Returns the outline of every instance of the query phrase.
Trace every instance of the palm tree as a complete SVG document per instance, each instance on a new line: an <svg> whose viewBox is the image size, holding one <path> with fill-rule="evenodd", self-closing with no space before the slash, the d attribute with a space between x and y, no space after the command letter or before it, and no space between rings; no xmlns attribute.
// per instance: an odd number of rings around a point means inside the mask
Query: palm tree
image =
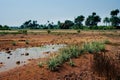
<svg viewBox="0 0 120 80"><path fill-rule="evenodd" d="M105 17L103 21L103 23L105 23L107 27L107 24L111 23L110 22L110 18L106 17Z"/></svg>

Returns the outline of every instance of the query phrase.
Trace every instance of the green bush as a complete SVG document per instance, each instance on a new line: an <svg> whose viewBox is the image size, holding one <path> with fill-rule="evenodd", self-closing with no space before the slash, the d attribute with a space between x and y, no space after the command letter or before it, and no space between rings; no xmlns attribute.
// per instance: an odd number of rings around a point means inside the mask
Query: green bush
<svg viewBox="0 0 120 80"><path fill-rule="evenodd" d="M93 42L89 43L85 43L81 49L78 45L73 45L67 46L67 47L62 49L59 51L59 55L55 57L53 57L49 60L48 61L47 63L48 67L51 71L55 71L59 69L57 68L61 66L59 65L61 65L65 62L69 60L70 60L69 64L72 66L74 66L74 62L73 62L69 59L74 58L75 58L79 57L82 53L87 52L91 53L95 53L105 50L105 46L104 43L96 42Z"/></svg>
<svg viewBox="0 0 120 80"><path fill-rule="evenodd" d="M107 38L105 41L104 39L104 44L110 44L111 43Z"/></svg>
<svg viewBox="0 0 120 80"><path fill-rule="evenodd" d="M28 44L29 44L29 40L26 40L25 43Z"/></svg>
<svg viewBox="0 0 120 80"><path fill-rule="evenodd" d="M96 42L93 42L89 43L84 43L83 48L82 48L84 52L95 53L105 50L105 46L104 43Z"/></svg>
<svg viewBox="0 0 120 80"><path fill-rule="evenodd" d="M58 70L59 62L56 57L51 58L50 61L49 59L47 63L48 67L51 71L55 71Z"/></svg>
<svg viewBox="0 0 120 80"><path fill-rule="evenodd" d="M50 34L51 32L51 30L47 30L47 33Z"/></svg>
<svg viewBox="0 0 120 80"><path fill-rule="evenodd" d="M27 34L27 30L19 30L18 33L23 34Z"/></svg>
<svg viewBox="0 0 120 80"><path fill-rule="evenodd" d="M78 30L77 29L77 33L80 33L82 31Z"/></svg>
<svg viewBox="0 0 120 80"><path fill-rule="evenodd" d="M71 59L71 58L75 58L79 56L80 54L80 48L78 46L74 45L70 46L69 46L65 48L60 50L59 55L56 57L51 58L48 62L47 64L49 69L52 71L55 71L59 68L57 67L63 64L63 63Z"/></svg>
<svg viewBox="0 0 120 80"><path fill-rule="evenodd" d="M40 67L43 67L43 62L41 62L37 65Z"/></svg>
<svg viewBox="0 0 120 80"><path fill-rule="evenodd" d="M14 41L12 43L13 46L16 46L17 43Z"/></svg>

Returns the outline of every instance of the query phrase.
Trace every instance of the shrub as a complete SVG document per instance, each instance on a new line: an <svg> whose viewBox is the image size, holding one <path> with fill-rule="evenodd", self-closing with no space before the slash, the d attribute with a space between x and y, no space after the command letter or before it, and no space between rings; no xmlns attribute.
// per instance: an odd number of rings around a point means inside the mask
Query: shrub
<svg viewBox="0 0 120 80"><path fill-rule="evenodd" d="M58 69L58 65L59 66L65 62L71 59L71 58L75 58L79 56L80 54L80 48L78 46L74 45L70 46L69 46L65 48L60 50L59 55L50 59L47 64L49 69L52 71L56 71ZM71 65L73 65L72 62Z"/></svg>
<svg viewBox="0 0 120 80"><path fill-rule="evenodd" d="M26 40L25 43L28 44L29 44L29 40Z"/></svg>
<svg viewBox="0 0 120 80"><path fill-rule="evenodd" d="M55 57L53 57L49 60L48 61L47 66L48 64L48 67L51 71L55 71L59 69L57 68L61 66L59 65L61 65L65 62L69 60L70 60L69 64L72 66L74 66L74 62L71 60L69 59L74 58L75 58L79 57L82 53L87 52L91 53L95 53L105 50L105 45L103 43L97 42L93 42L89 43L85 43L82 48L82 49L77 45L71 45L67 47L62 49L59 51L59 55Z"/></svg>
<svg viewBox="0 0 120 80"><path fill-rule="evenodd" d="M14 40L12 43L13 46L16 46L16 42Z"/></svg>
<svg viewBox="0 0 120 80"><path fill-rule="evenodd" d="M47 33L50 34L52 32L49 30L47 30Z"/></svg>
<svg viewBox="0 0 120 80"><path fill-rule="evenodd" d="M103 43L97 42L93 42L89 43L84 43L83 48L82 48L84 52L95 53L102 51L106 50L105 49L105 45Z"/></svg>
<svg viewBox="0 0 120 80"><path fill-rule="evenodd" d="M19 30L18 33L23 34L27 34L27 30Z"/></svg>
<svg viewBox="0 0 120 80"><path fill-rule="evenodd" d="M77 29L77 33L80 33L82 31L78 30Z"/></svg>
<svg viewBox="0 0 120 80"><path fill-rule="evenodd" d="M47 64L49 69L52 71L54 71L58 70L59 63L56 57L53 57L49 60L48 60Z"/></svg>
<svg viewBox="0 0 120 80"><path fill-rule="evenodd" d="M43 62L41 62L37 65L40 67L43 67Z"/></svg>
<svg viewBox="0 0 120 80"><path fill-rule="evenodd" d="M111 42L107 39L105 40L104 41L105 44L110 44Z"/></svg>

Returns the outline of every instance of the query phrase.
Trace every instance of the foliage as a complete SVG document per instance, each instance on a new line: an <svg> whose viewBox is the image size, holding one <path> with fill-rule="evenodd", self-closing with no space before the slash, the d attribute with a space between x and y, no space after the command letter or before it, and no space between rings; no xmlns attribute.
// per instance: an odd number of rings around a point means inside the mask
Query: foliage
<svg viewBox="0 0 120 80"><path fill-rule="evenodd" d="M97 26L98 22L102 21L101 20L101 18L97 15L95 14L97 13L93 12L92 15L88 16L88 17L85 22L86 25L92 27L93 26Z"/></svg>
<svg viewBox="0 0 120 80"><path fill-rule="evenodd" d="M41 62L37 65L40 67L43 67L43 62Z"/></svg>
<svg viewBox="0 0 120 80"><path fill-rule="evenodd" d="M47 33L50 34L51 32L51 30L47 30Z"/></svg>
<svg viewBox="0 0 120 80"><path fill-rule="evenodd" d="M119 14L119 10L117 8L116 10L112 10L110 14L111 14L111 18L110 19L112 26L113 26L120 29L120 27L118 27L120 23L120 17L116 16Z"/></svg>
<svg viewBox="0 0 120 80"><path fill-rule="evenodd" d="M0 25L0 30L10 30L9 26L5 25L4 26Z"/></svg>
<svg viewBox="0 0 120 80"><path fill-rule="evenodd" d="M16 44L16 41L13 41L12 44L14 46L16 46L17 42Z"/></svg>
<svg viewBox="0 0 120 80"><path fill-rule="evenodd" d="M28 44L29 44L29 40L26 40L25 43Z"/></svg>
<svg viewBox="0 0 120 80"><path fill-rule="evenodd" d="M107 38L105 41L104 39L104 44L110 44L111 43Z"/></svg>
<svg viewBox="0 0 120 80"><path fill-rule="evenodd" d="M48 67L51 71L56 71L58 69L59 63L56 57L52 57L47 63Z"/></svg>
<svg viewBox="0 0 120 80"><path fill-rule="evenodd" d="M29 20L25 22L19 27L23 29L24 28L34 29L38 29L39 25L38 23L37 25L37 21L35 21Z"/></svg>
<svg viewBox="0 0 120 80"><path fill-rule="evenodd" d="M18 33L23 34L27 34L27 30L19 30Z"/></svg>
<svg viewBox="0 0 120 80"><path fill-rule="evenodd" d="M90 43L84 43L83 48L82 48L84 52L95 53L99 53L97 52L104 51L105 50L105 46L104 43L96 42L92 42Z"/></svg>
<svg viewBox="0 0 120 80"><path fill-rule="evenodd" d="M59 55L55 57L53 57L49 60L47 64L49 69L52 71L56 71L60 65L69 60L72 58L75 58L79 56L80 54L80 48L78 46L74 45L70 46L69 46L65 48L60 50Z"/></svg>
<svg viewBox="0 0 120 80"><path fill-rule="evenodd" d="M106 22L106 27L107 25L108 24L110 23L110 18L106 17L105 17L103 21L105 24Z"/></svg>
<svg viewBox="0 0 120 80"><path fill-rule="evenodd" d="M65 22L64 23L60 23L60 28L63 29L71 29L69 28L75 24L70 20L65 20Z"/></svg>
<svg viewBox="0 0 120 80"><path fill-rule="evenodd" d="M78 30L77 29L77 33L80 33L82 31Z"/></svg>
<svg viewBox="0 0 120 80"><path fill-rule="evenodd" d="M93 42L89 43L85 43L81 49L78 45L69 45L69 46L64 48L59 51L59 55L55 56L54 56L48 60L47 64L49 69L52 71L54 71L58 70L58 69L60 66L61 65L65 62L69 60L71 61L68 63L72 66L74 66L75 65L73 61L70 60L71 58L75 58L79 57L82 53L88 52L91 53L95 53L105 50L105 45L103 43L97 42Z"/></svg>
<svg viewBox="0 0 120 80"><path fill-rule="evenodd" d="M84 25L81 23L83 22L85 17L82 15L78 16L77 19L76 17L74 21L76 25L80 27L80 26Z"/></svg>

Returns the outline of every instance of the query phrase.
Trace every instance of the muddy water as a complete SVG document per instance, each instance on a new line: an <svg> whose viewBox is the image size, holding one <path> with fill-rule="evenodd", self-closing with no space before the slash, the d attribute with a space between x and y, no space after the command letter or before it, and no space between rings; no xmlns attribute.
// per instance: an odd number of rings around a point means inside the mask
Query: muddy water
<svg viewBox="0 0 120 80"><path fill-rule="evenodd" d="M4 66L0 66L0 72L6 71L14 68L17 67L21 66L29 62L28 61L28 60L33 59L35 59L45 57L51 53L52 52L58 51L58 49L59 49L65 46L66 45L61 44L59 45L48 45L40 47L25 48L19 48L15 50L13 50L6 52L1 51L0 54L0 63Z"/></svg>

